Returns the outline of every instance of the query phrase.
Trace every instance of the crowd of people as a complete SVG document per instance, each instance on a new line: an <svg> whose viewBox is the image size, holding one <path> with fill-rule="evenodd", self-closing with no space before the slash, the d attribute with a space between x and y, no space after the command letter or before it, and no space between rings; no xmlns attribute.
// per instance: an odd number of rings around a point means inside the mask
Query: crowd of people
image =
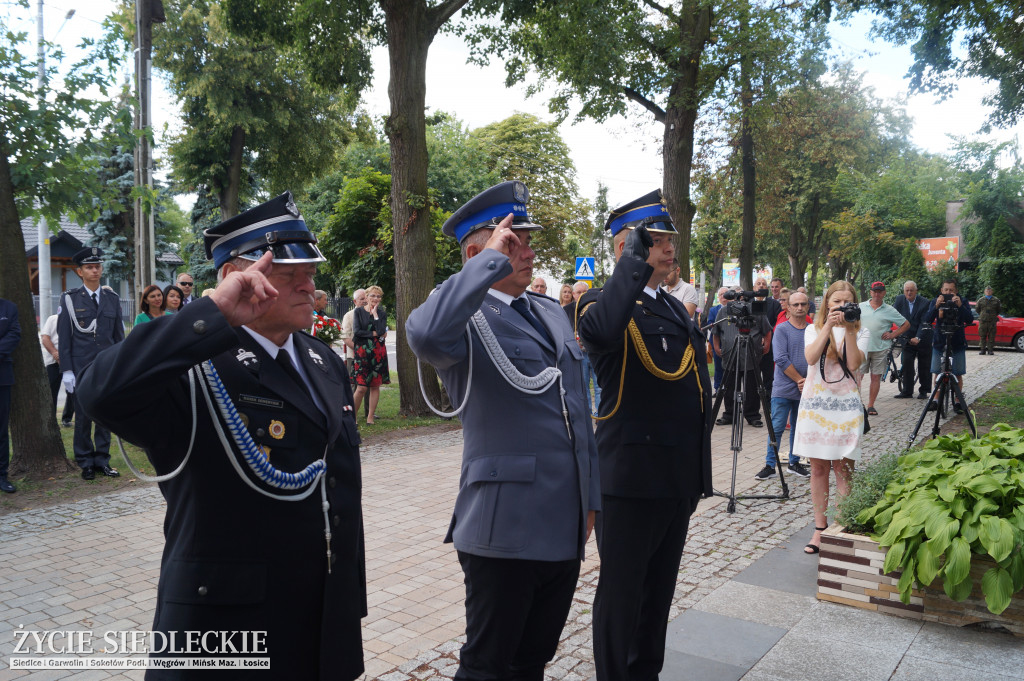
<svg viewBox="0 0 1024 681"><path fill-rule="evenodd" d="M410 313L405 328L411 351L436 370L463 426L462 465L446 542L453 542L465 582L466 631L455 679L542 678L562 635L591 531L595 531L601 562L593 613L594 655L598 681L657 677L664 660L667 624L691 516L700 499L712 495L711 429L743 417L754 428L771 421L779 446L769 444L760 480L776 474L789 428L788 471L810 479L815 530L804 551L818 553L833 473L839 495L847 494L867 415L875 414L886 343L903 342L904 398L912 395L915 378L926 398L946 342L961 383L970 311L951 280L931 302L909 280L892 306L885 303L885 283L874 282L867 302L844 280L829 285L817 310L805 289L758 279L750 308L737 307L724 287L704 315L695 288L681 279L673 223L657 190L610 211L606 225L616 263L604 287L564 283L555 298L533 270L532 235L543 227L530 218L526 184L513 180L489 188L466 203L445 222L442 232L459 243L464 265ZM386 344L388 325L380 286L357 290L341 322L342 360L327 342L308 334L313 316L324 317L329 295L312 285L318 262L325 260L288 192L206 231L206 252L218 273L218 285L195 298L193 276L184 272L164 290L154 284L142 290L134 329L125 337L118 297L101 286L102 251L88 247L74 257L83 285L62 295L61 309L42 326L54 402L61 382L74 403L74 453L83 478L119 475L108 459L111 430L143 448L163 481L167 512L154 632L265 630L273 678L356 678L363 672L361 624L367 605L357 420L361 404L373 424L381 386L390 382ZM6 476L6 416L12 346L18 342L17 312L0 303L0 491L14 491ZM955 321L957 333L929 333L936 320ZM860 400L863 374L870 375L868 404ZM191 428L165 416L192 413ZM713 404L717 393L725 407L716 422ZM999 307L989 289L985 315Z"/></svg>

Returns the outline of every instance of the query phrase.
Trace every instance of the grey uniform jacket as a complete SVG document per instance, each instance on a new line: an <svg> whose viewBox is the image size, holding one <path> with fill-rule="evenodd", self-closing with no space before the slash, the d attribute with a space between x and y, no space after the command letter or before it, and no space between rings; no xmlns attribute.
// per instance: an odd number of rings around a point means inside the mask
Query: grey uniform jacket
<svg viewBox="0 0 1024 681"><path fill-rule="evenodd" d="M470 401L461 414L464 442L460 487L446 541L454 541L456 549L479 556L555 561L583 558L586 514L600 506L597 452L584 390L581 351L561 307L546 296L530 295L531 309L555 341L555 348L515 310L488 292L491 285L512 273L509 258L492 249L485 249L434 291L409 317L405 327L410 346L419 359L436 367L454 405L460 405L469 390ZM472 377L469 371L469 346L465 329L471 316L481 310L504 353L521 373L533 377L552 364L561 371L572 436L566 426L557 382L540 395L527 395L510 386L488 357L477 332L472 330Z"/></svg>

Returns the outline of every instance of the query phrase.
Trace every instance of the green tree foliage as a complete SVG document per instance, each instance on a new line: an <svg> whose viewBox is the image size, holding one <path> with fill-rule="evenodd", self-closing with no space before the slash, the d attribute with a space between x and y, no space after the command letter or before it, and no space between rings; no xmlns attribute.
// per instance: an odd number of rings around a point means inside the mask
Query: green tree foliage
<svg viewBox="0 0 1024 681"><path fill-rule="evenodd" d="M990 116L992 124L1009 127L1019 121L1024 109L1024 42L1021 38L1021 17L1024 13L1024 4L1017 0L818 0L814 8L827 17L834 11L841 20L860 10L871 10L879 15L874 24L874 33L898 45L910 44L915 60L908 73L911 92L929 91L948 96L955 89L960 78L974 76L993 81L997 86L996 93L984 99L984 103L994 108ZM966 58L962 59L954 53L958 42L966 49Z"/></svg>
<svg viewBox="0 0 1024 681"><path fill-rule="evenodd" d="M537 262L557 272L571 266L577 254L589 248L592 231L587 203L579 197L575 177L576 172L567 146L558 131L558 123L546 123L529 114L517 113L501 121L473 130L470 136L476 149L485 155L500 180L523 180L530 191L529 209L532 217L546 228L534 234L531 246L537 253Z"/></svg>
<svg viewBox="0 0 1024 681"><path fill-rule="evenodd" d="M26 475L37 479L64 473L71 468L64 451L38 346L32 341L38 332L25 257L25 244L20 225L20 218L45 216L51 225L58 225L61 216L91 217L94 206L82 197L105 199L108 190L99 182L95 157L100 141L89 132L107 123L115 104L105 98L119 54L114 44L85 42L86 57L80 62L61 69L64 75L57 75L64 55L47 44L46 68L41 89L37 87L37 64L25 54L36 52L27 45L25 34L13 32L0 15L0 297L13 301L19 310L23 339L14 352L14 381L11 417L12 461L10 471L12 477ZM14 5L27 12L27 2L19 0Z"/></svg>
<svg viewBox="0 0 1024 681"><path fill-rule="evenodd" d="M911 280L918 284L919 289L927 280L927 272L922 254L915 241L908 241L905 245L902 252L899 269L899 276L896 284L900 285L900 292L902 292L902 284L906 281Z"/></svg>
<svg viewBox="0 0 1024 681"><path fill-rule="evenodd" d="M115 142L106 156L98 158L98 176L116 198L116 203L102 202L95 199L97 217L84 226L92 235L89 245L98 246L104 250L103 262L105 275L117 281L132 282L135 270L134 179L134 158L133 149ZM169 252L174 239L176 226L164 221L164 215L169 204L174 204L168 192L157 183L160 199L157 203L154 223L156 236L155 251L158 255Z"/></svg>
<svg viewBox="0 0 1024 681"><path fill-rule="evenodd" d="M351 102L339 87L325 88L316 85L307 63L295 48L277 46L267 40L240 37L228 31L224 11L219 0L164 0L168 23L154 28L154 65L167 73L170 90L180 101L183 127L172 139L169 150L174 181L180 190L191 192L205 186L216 193L224 220L239 212L239 201L246 202L246 173L257 177L262 195L274 195L299 186L328 168L339 149L352 137L349 122Z"/></svg>

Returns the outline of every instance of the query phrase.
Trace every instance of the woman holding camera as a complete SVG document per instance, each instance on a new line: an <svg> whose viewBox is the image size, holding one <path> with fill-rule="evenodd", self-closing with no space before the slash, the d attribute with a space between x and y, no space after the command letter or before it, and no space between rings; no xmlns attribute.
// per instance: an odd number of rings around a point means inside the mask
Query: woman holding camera
<svg viewBox="0 0 1024 681"><path fill-rule="evenodd" d="M870 335L860 324L860 312L854 287L846 281L837 281L828 288L813 325L808 325L805 332L805 355L808 365L808 372L802 392L796 427L794 453L809 458L811 465L811 491L815 525L814 535L803 551L808 554L819 553L821 531L828 528L826 513L829 495L830 471L835 471L837 494L844 497L849 491L849 483L855 461L860 458L865 413L858 390Z"/></svg>

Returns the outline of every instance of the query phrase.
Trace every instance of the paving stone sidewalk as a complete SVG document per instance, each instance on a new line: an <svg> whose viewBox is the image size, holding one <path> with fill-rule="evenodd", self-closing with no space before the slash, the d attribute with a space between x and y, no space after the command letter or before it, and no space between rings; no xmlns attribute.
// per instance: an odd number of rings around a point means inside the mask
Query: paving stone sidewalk
<svg viewBox="0 0 1024 681"><path fill-rule="evenodd" d="M464 624L462 576L452 546L442 544L457 486L461 445L461 430L426 436L413 436L362 450L364 522L366 531L369 615L364 621L366 678L390 681L453 677ZM3 668L13 646L13 629L148 630L152 620L161 549L164 503L156 486L140 483L137 489L50 508L0 515L0 626L0 681L29 675ZM671 616L675 619L732 581L740 572L808 526L811 516L807 479L788 477L792 498L785 501L741 501L735 514L726 513L722 497L702 501L692 522ZM553 679L587 679L593 675L590 621L599 564L593 539L557 656L547 673ZM868 456L903 449L924 402L891 399L895 389L885 383L865 446ZM992 358L968 355L967 398L969 402L1024 366L1024 354L1001 352ZM775 493L778 480L756 481L752 475L763 466L767 435L764 428L746 427L737 467L737 492ZM727 490L732 469L728 428L713 433L715 489ZM30 679L139 679L141 671L117 675L102 671L68 672L31 672Z"/></svg>

